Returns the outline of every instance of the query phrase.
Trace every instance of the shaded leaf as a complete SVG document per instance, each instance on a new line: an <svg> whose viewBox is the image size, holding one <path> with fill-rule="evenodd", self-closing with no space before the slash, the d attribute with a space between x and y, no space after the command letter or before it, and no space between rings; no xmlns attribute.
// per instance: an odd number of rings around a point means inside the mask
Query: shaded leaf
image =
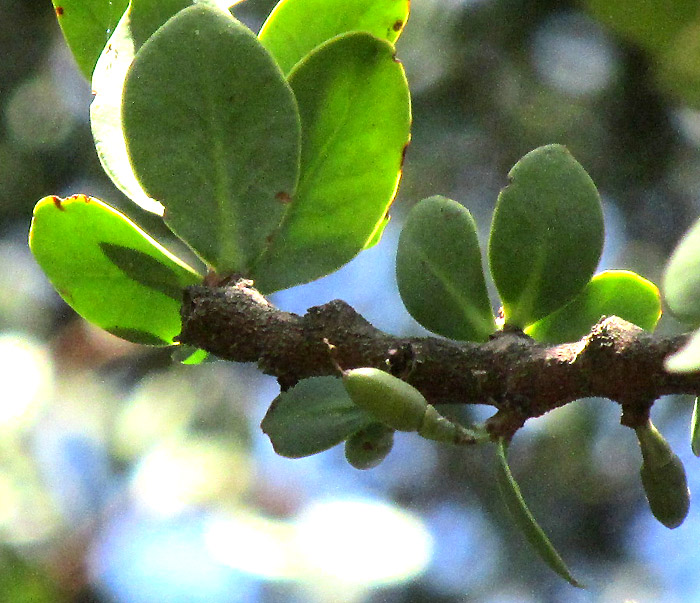
<svg viewBox="0 0 700 603"><path fill-rule="evenodd" d="M700 221L697 221L683 237L674 251L666 267L662 283L663 296L670 310L678 319L696 327L700 326Z"/></svg>
<svg viewBox="0 0 700 603"><path fill-rule="evenodd" d="M583 588L581 584L576 581L552 544L529 510L522 496L519 486L513 477L507 462L507 444L504 439L500 438L497 444L497 482L500 494L509 513L515 523L532 547L551 569L575 587Z"/></svg>
<svg viewBox="0 0 700 603"><path fill-rule="evenodd" d="M601 202L596 187L584 169L562 145L548 145L534 150L523 157L509 172L510 183L499 195L493 218L489 242L489 262L492 275L502 300L506 323L523 328L558 309L578 295L591 278L599 260L603 244L603 218Z"/></svg>
<svg viewBox="0 0 700 603"><path fill-rule="evenodd" d="M276 397L266 414L261 424L262 431L269 436L276 454L291 458L298 458L315 454L335 446L363 427L373 422L373 418L354 404L345 390L341 379L333 377L314 377L301 381L295 386Z"/></svg>
<svg viewBox="0 0 700 603"><path fill-rule="evenodd" d="M165 249L123 215L97 199L80 194L64 200L54 197L45 197L35 206L29 240L30 247L37 261L53 285L69 305L88 321L118 336L133 342L154 345L172 345L181 328L180 307L184 287L200 282L202 278L188 266Z"/></svg>
<svg viewBox="0 0 700 603"><path fill-rule="evenodd" d="M277 227L285 211L285 199L293 196L297 180L300 127L294 97L279 69L252 32L224 11L200 4L182 10L154 34L139 51L126 78L122 111L127 147L134 171L147 194L164 205L166 224L220 274L249 274L252 262L261 253L271 232Z"/></svg>
<svg viewBox="0 0 700 603"><path fill-rule="evenodd" d="M683 104L696 110L700 109L700 65L697 59L700 53L700 15L693 22L689 22L685 28L679 32L658 59L657 80L662 88Z"/></svg>
<svg viewBox="0 0 700 603"><path fill-rule="evenodd" d="M410 0L281 0L265 22L259 34L260 40L277 61L284 73L288 74L296 63L315 48L333 37L352 31L362 31L370 33L393 44L398 39L408 18Z"/></svg>
<svg viewBox="0 0 700 603"><path fill-rule="evenodd" d="M396 263L397 282L401 297L410 314L426 328L443 336L458 340L486 341L496 328L483 274L481 253L475 223L469 211L458 203L444 197L434 196L418 203L409 214L399 239Z"/></svg>
<svg viewBox="0 0 700 603"><path fill-rule="evenodd" d="M180 10L192 4L191 0L131 0L129 7L120 20L95 66L92 82L94 97L90 107L90 121L97 154L104 170L114 183L124 194L146 210L162 215L164 207L145 193L135 176L128 157L122 123L122 100L125 77L137 51L150 36L171 17Z"/></svg>
<svg viewBox="0 0 700 603"><path fill-rule="evenodd" d="M700 370L700 330L696 330L690 336L687 342L680 350L666 358L665 363L665 369L669 372L675 373L692 372Z"/></svg>
<svg viewBox="0 0 700 603"><path fill-rule="evenodd" d="M334 39L314 51L294 69L288 78L298 102L302 125L302 150L299 186L270 245L254 267L253 276L259 289L266 293L314 280L338 269L374 240L397 190L404 147L408 143L410 126L410 98L403 68L394 58L392 45L364 33L350 33Z"/></svg>
<svg viewBox="0 0 700 603"><path fill-rule="evenodd" d="M685 25L698 15L699 7L696 0L675 0L671 2L660 0L586 0L586 4L590 12L603 24L609 27L625 38L654 53L662 51L674 40Z"/></svg>
<svg viewBox="0 0 700 603"><path fill-rule="evenodd" d="M392 450L394 441L394 430L381 423L372 423L352 434L345 442L345 457L349 464L357 469L364 470L373 468L379 465Z"/></svg>
<svg viewBox="0 0 700 603"><path fill-rule="evenodd" d="M617 316L634 324L648 331L653 331L661 315L661 303L659 290L653 283L633 272L621 270L610 270L596 275L578 296L558 310L526 328L525 332L538 341L555 344L576 341L589 332L591 327L603 316Z"/></svg>
<svg viewBox="0 0 700 603"><path fill-rule="evenodd" d="M90 80L97 61L111 34L128 5L128 0L52 0L59 24L70 49L83 75Z"/></svg>

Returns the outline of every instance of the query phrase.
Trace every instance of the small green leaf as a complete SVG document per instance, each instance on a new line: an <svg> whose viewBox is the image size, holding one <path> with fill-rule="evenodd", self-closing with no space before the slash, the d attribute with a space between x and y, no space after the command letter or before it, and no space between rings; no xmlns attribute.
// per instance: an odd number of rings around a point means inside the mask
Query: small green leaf
<svg viewBox="0 0 700 603"><path fill-rule="evenodd" d="M357 469L364 470L376 467L383 461L393 448L394 436L394 430L381 423L374 423L370 424L351 435L345 442L345 457L349 464Z"/></svg>
<svg viewBox="0 0 700 603"><path fill-rule="evenodd" d="M174 361L186 365L195 365L210 361L215 361L216 357L212 356L206 351L187 344L181 344L173 349L171 357Z"/></svg>
<svg viewBox="0 0 700 603"><path fill-rule="evenodd" d="M147 194L164 205L166 224L220 274L250 274L250 267L283 217L287 200L294 196L298 171L300 127L294 96L271 56L266 52L253 33L224 11L200 4L181 10L152 36L138 52L125 81L122 112L127 148L135 174Z"/></svg>
<svg viewBox="0 0 700 603"><path fill-rule="evenodd" d="M90 81L96 63L111 34L128 5L128 0L52 0L59 24L81 72Z"/></svg>
<svg viewBox="0 0 700 603"><path fill-rule="evenodd" d="M510 184L500 192L493 218L489 243L489 262L492 275L502 300L506 323L523 328L558 309L578 295L591 278L600 258L604 236L602 207L596 187L584 169L562 145L549 145L538 148L524 156L509 172Z"/></svg>
<svg viewBox="0 0 700 603"><path fill-rule="evenodd" d="M90 121L97 154L104 170L121 192L146 210L163 215L163 206L145 193L136 178L128 157L122 124L122 100L125 77L137 51L150 36L171 17L180 10L192 4L191 0L131 0L129 7L120 20L97 62L92 79L94 98L90 108Z"/></svg>
<svg viewBox="0 0 700 603"><path fill-rule="evenodd" d="M427 329L446 337L457 340L486 341L496 327L486 288L476 227L470 212L460 204L444 197L434 196L418 203L409 214L399 239L396 263L397 282L401 297L410 314Z"/></svg>
<svg viewBox="0 0 700 603"><path fill-rule="evenodd" d="M700 401L696 396L694 403L691 421L691 448L693 453L696 457L700 457Z"/></svg>
<svg viewBox="0 0 700 603"><path fill-rule="evenodd" d="M610 270L596 275L588 284L583 291L570 302L558 310L526 328L525 332L538 341L555 344L576 341L589 332L591 327L603 316L617 316L634 324L648 331L653 331L661 315L661 304L659 290L653 283L633 272L621 270Z"/></svg>
<svg viewBox="0 0 700 603"><path fill-rule="evenodd" d="M574 579L564 562L542 529L536 521L527 506L522 496L519 486L513 477L507 462L507 445L504 438L500 438L497 444L497 482L500 494L508 511L514 522L534 549L550 568L572 585L579 588L584 587Z"/></svg>
<svg viewBox="0 0 700 603"><path fill-rule="evenodd" d="M676 248L667 264L662 284L664 298L670 310L678 319L696 327L700 326L700 219L692 227L683 237Z"/></svg>
<svg viewBox="0 0 700 603"><path fill-rule="evenodd" d="M333 377L314 377L301 381L295 386L276 397L266 414L261 424L262 431L269 436L276 454L291 458L299 458L319 453L338 444L363 427L373 422L373 418L354 404L345 390L341 379Z"/></svg>
<svg viewBox="0 0 700 603"><path fill-rule="evenodd" d="M349 261L370 242L374 241L396 192L400 178L403 151L410 137L410 98L403 67L395 60L393 46L366 33L350 33L336 38L318 48L296 66L288 78L297 99L302 123L302 146L300 178L296 195L292 197L284 217L268 248L253 268L253 276L259 289L266 293L307 282L333 272Z"/></svg>
<svg viewBox="0 0 700 603"><path fill-rule="evenodd" d="M668 372L675 373L694 372L700 369L700 329L693 332L683 347L675 353L667 357L665 361L665 368Z"/></svg>
<svg viewBox="0 0 700 603"><path fill-rule="evenodd" d="M267 19L260 32L259 37L262 43L275 58L285 74L289 73L296 63L315 48L333 37L352 31L364 31L393 44L398 39L408 18L410 0L281 0Z"/></svg>
<svg viewBox="0 0 700 603"><path fill-rule="evenodd" d="M123 215L97 199L79 194L63 200L56 197L45 197L35 206L29 239L29 245L37 261L53 285L68 304L86 320L120 337L138 343L153 345L172 345L181 328L180 311L183 288L201 282L201 276L165 249Z"/></svg>

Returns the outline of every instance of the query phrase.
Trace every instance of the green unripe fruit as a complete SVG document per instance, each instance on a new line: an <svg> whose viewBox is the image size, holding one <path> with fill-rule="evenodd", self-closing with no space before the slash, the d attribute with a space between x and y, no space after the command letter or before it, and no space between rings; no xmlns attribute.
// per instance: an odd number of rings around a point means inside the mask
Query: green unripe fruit
<svg viewBox="0 0 700 603"><path fill-rule="evenodd" d="M392 449L394 440L394 430L381 423L373 423L353 434L345 443L345 455L348 463L357 469L365 470L375 467L383 461Z"/></svg>
<svg viewBox="0 0 700 603"><path fill-rule="evenodd" d="M643 458L643 462L640 471L641 479L652 513L662 524L671 529L681 525L688 513L690 502L690 495L687 484L686 474L681 460L672 450L668 443L649 420L645 425L639 427L635 430L638 438Z"/></svg>
<svg viewBox="0 0 700 603"><path fill-rule="evenodd" d="M344 385L354 404L373 415L380 422L396 430L403 431L417 431L422 425L428 404L424 396L414 387L402 380L384 371L374 368L366 367L354 369L344 372L343 377Z"/></svg>

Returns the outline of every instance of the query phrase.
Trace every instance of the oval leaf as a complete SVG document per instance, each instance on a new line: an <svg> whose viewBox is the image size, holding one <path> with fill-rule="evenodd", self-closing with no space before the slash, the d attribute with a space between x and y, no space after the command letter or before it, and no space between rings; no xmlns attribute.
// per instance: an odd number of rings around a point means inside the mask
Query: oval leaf
<svg viewBox="0 0 700 603"><path fill-rule="evenodd" d="M633 272L621 270L610 270L596 275L573 301L525 329L526 333L538 341L555 344L576 341L589 332L591 327L603 317L615 315L648 331L653 331L661 315L661 303L659 290L653 283Z"/></svg>
<svg viewBox="0 0 700 603"><path fill-rule="evenodd" d="M137 51L150 36L173 15L191 4L191 0L131 0L129 7L122 17L98 60L93 73L92 86L94 97L90 107L90 121L97 154L104 170L120 191L147 211L163 215L163 206L145 193L135 176L128 157L122 124L122 100L125 77Z"/></svg>
<svg viewBox="0 0 700 603"><path fill-rule="evenodd" d="M199 4L179 12L154 34L137 54L125 81L123 112L124 129L131 165L146 193L164 205L166 224L220 274L249 274L252 261L261 253L271 232L279 225L288 199L294 194L298 170L300 126L294 96L274 61L250 31L227 12Z"/></svg>
<svg viewBox="0 0 700 603"><path fill-rule="evenodd" d="M253 274L257 288L266 293L310 281L334 271L349 261L373 239L395 195L400 177L403 151L408 142L410 129L410 98L403 68L394 58L392 45L365 33L350 33L334 39L314 51L294 69L289 78L298 102L302 125L301 169L298 189L270 246L256 264Z"/></svg>
<svg viewBox="0 0 700 603"><path fill-rule="evenodd" d="M352 402L343 385L341 379L334 377L315 377L300 381L297 385L276 397L266 414L261 424L262 431L269 436L275 452L280 455L291 458L299 458L319 453L340 443L357 431L375 421L371 415L360 409Z"/></svg>
<svg viewBox="0 0 700 603"><path fill-rule="evenodd" d="M519 486L513 477L507 462L507 444L504 439L500 438L497 444L497 484L504 503L511 517L532 547L551 569L575 587L584 588L581 584L574 579L569 570L552 544L529 510L522 496Z"/></svg>
<svg viewBox="0 0 700 603"><path fill-rule="evenodd" d="M681 240L672 255L666 268L662 284L663 295L671 312L679 319L695 327L700 326L700 220L691 227Z"/></svg>
<svg viewBox="0 0 700 603"><path fill-rule="evenodd" d="M665 368L668 372L675 373L692 372L700 370L700 329L693 332L686 343L680 350L666 358L665 363Z"/></svg>
<svg viewBox="0 0 700 603"><path fill-rule="evenodd" d="M285 74L289 73L296 63L315 48L335 36L352 31L364 31L393 44L398 39L408 18L410 0L281 0L265 22L259 34L260 41L275 58Z"/></svg>
<svg viewBox="0 0 700 603"><path fill-rule="evenodd" d="M597 189L584 169L562 145L548 145L527 153L509 172L510 184L500 192L493 218L489 243L489 260L491 272L502 300L506 323L523 328L561 307L579 293L591 278L599 260L603 244L603 212Z"/></svg>
<svg viewBox="0 0 700 603"><path fill-rule="evenodd" d="M183 289L202 280L196 272L165 249L122 214L97 199L83 195L76 195L63 200L56 197L46 197L36 205L29 236L29 245L37 261L63 299L79 314L88 321L116 335L133 342L154 345L172 345L181 328L180 311Z"/></svg>
<svg viewBox="0 0 700 603"><path fill-rule="evenodd" d="M469 211L458 203L444 197L436 196L420 201L410 212L399 239L396 263L397 282L401 297L410 314L426 328L443 336L458 340L486 341L496 327L484 280L481 255L475 223Z"/></svg>
<svg viewBox="0 0 700 603"><path fill-rule="evenodd" d="M90 81L97 61L111 34L127 7L129 0L52 0L59 24L70 49L83 75Z"/></svg>

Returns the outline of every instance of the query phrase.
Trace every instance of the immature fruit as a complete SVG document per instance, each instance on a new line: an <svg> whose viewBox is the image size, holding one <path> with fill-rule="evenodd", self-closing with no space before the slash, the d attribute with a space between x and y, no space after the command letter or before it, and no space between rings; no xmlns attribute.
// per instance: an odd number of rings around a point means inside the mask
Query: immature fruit
<svg viewBox="0 0 700 603"><path fill-rule="evenodd" d="M370 367L353 369L343 373L343 382L348 393L354 404L373 415L380 422L396 430L403 431L417 431L422 425L428 404L424 396L414 387L402 380L384 371Z"/></svg>
<svg viewBox="0 0 700 603"><path fill-rule="evenodd" d="M373 423L357 431L345 442L345 455L348 463L357 469L365 470L375 467L383 461L392 449L394 440L394 430L381 423Z"/></svg>
<svg viewBox="0 0 700 603"><path fill-rule="evenodd" d="M684 520L689 510L690 498L684 466L678 456L674 454L668 443L649 420L645 425L635 428L643 457L643 461L640 473L642 482L652 513L662 524L671 529L679 526Z"/></svg>
<svg viewBox="0 0 700 603"><path fill-rule="evenodd" d="M393 429L401 431L417 431L423 438L454 444L472 444L484 439L487 435L454 423L441 415L424 397L418 390L404 381L378 369L367 367L344 372L343 381L352 401L359 407L371 414L380 422Z"/></svg>

